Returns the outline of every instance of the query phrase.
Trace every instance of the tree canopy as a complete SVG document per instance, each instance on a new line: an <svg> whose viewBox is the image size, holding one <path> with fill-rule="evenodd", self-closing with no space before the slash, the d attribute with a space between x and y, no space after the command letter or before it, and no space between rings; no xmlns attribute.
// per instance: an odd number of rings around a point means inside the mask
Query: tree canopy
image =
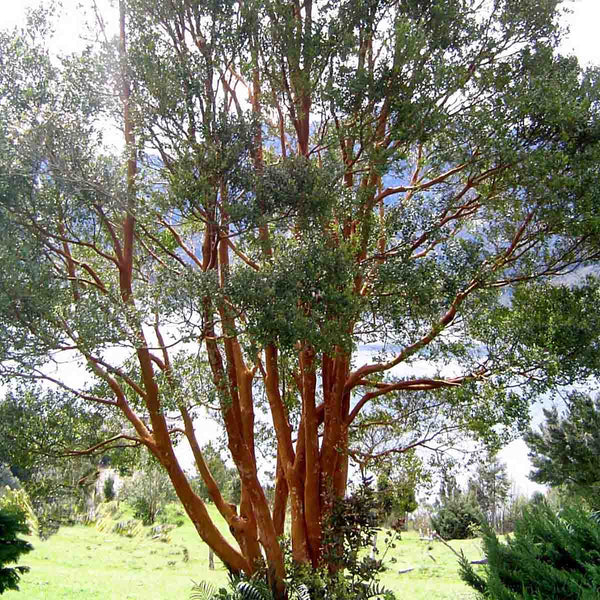
<svg viewBox="0 0 600 600"><path fill-rule="evenodd" d="M416 448L452 445L452 433L470 433L494 447L526 424L528 400L557 386L584 380L599 373L597 306L599 280L566 277L596 263L599 253L600 84L597 69L581 70L575 58L559 55L559 0L265 0L202 2L186 0L121 0L119 40L103 35L83 53L53 60L45 44L46 23L42 13L33 14L26 32L0 33L0 259L1 375L8 380L42 381L91 406L100 405L120 414L128 424L103 447L125 442L144 445L163 466L199 534L232 571L254 573L265 558L276 598L284 595L285 565L279 541L289 504L293 560L316 567L322 565L322 523L337 498L344 497L352 456L362 463ZM242 485L239 509L224 499L202 455L203 433L197 418L208 411L221 424ZM221 537L178 460L174 446L185 438L211 498L237 538L237 547ZM277 463L274 505L269 507L256 462L260 439L270 439ZM109 132L122 130L123 149L111 150Z"/></svg>

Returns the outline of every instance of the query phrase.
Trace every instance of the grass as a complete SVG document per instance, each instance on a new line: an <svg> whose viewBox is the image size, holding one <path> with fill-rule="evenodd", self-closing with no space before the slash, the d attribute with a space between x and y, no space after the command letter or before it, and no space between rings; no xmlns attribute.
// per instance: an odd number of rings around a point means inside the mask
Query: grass
<svg viewBox="0 0 600 600"><path fill-rule="evenodd" d="M458 564L456 555L442 543L438 541L433 542L420 540L417 532L402 533L402 540L396 543L396 547L391 555L389 551L383 562L388 568L381 578L381 583L396 593L397 598L411 600L470 600L475 597L474 591L461 581L458 575ZM463 551L468 559L474 560L483 558L479 538L470 540L453 541L449 544L458 552ZM400 574L399 572L411 567L412 571ZM395 563L390 562L393 557Z"/></svg>
<svg viewBox="0 0 600 600"><path fill-rule="evenodd" d="M188 600L193 581L210 581L218 587L227 583L227 572L216 558L214 571L208 569L208 549L199 538L190 522L172 531L169 544L143 537L131 538L98 532L93 526L80 525L63 529L46 541L29 538L35 549L19 561L32 569L21 579L20 592L6 592L2 600L62 600ZM421 541L415 532L403 533L395 548L388 551L383 560L388 568L380 582L395 592L398 598L410 600L467 600L475 596L458 578L456 557L442 543ZM456 550L463 549L469 559L482 558L478 539L451 543ZM413 568L411 572L399 574L399 570ZM214 508L210 507L216 520L220 520ZM186 563L184 548L190 558ZM231 538L224 525L222 531Z"/></svg>

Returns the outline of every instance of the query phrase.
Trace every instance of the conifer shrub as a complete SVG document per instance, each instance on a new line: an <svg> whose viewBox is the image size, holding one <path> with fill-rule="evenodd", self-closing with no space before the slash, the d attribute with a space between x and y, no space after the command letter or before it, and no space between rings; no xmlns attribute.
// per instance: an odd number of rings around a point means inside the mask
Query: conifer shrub
<svg viewBox="0 0 600 600"><path fill-rule="evenodd" d="M30 543L17 537L20 534L29 534L29 529L24 512L19 510L11 509L0 509L0 595L8 590L18 590L18 583L22 574L30 569L24 566L16 566L12 567L6 566L16 562L22 554L30 552L33 548Z"/></svg>
<svg viewBox="0 0 600 600"><path fill-rule="evenodd" d="M483 529L483 544L488 563L482 573L476 572L465 558L461 559L460 574L462 579L488 600L532 600L549 599L572 600L588 600L600 598L600 523L582 508L570 507L556 514L546 503L525 508L522 516L516 523L514 534L507 537L505 542L500 541L493 530L485 525Z"/></svg>

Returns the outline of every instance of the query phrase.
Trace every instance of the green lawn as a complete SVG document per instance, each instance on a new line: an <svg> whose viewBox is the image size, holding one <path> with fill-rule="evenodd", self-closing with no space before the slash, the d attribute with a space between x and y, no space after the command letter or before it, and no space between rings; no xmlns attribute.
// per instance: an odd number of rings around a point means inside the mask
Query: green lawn
<svg viewBox="0 0 600 600"><path fill-rule="evenodd" d="M193 581L207 580L219 585L227 583L226 571L216 559L214 572L208 569L208 549L199 539L190 523L172 531L170 544L141 537L132 539L113 534L100 533L93 527L78 526L63 528L47 541L30 538L35 549L20 562L31 567L31 571L22 578L20 592L6 592L2 599L14 600L188 600ZM387 553L385 560L388 569L380 581L395 592L400 600L465 600L475 597L458 578L456 557L440 542L426 542L419 540L417 534L412 532L403 534L395 549ZM469 540L462 542L452 542L453 547L463 549L469 559L482 558L478 540ZM398 574L400 569L414 568L410 573ZM186 563L184 547L190 557Z"/></svg>

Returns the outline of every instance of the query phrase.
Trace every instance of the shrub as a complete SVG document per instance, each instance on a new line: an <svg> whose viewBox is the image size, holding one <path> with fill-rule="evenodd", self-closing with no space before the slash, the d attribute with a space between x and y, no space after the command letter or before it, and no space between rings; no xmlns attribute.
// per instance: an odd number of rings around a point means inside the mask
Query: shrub
<svg viewBox="0 0 600 600"><path fill-rule="evenodd" d="M378 530L378 520L380 513L380 502L372 488L369 479L357 488L351 496L334 502L330 513L323 524L323 558L333 569L324 568L316 569L292 561L289 545L285 548L287 552L287 589L298 597L308 597L312 600L357 600L371 598L394 600L394 594L379 584L377 578L384 569L382 562L365 554L363 550L371 546L374 535Z"/></svg>
<svg viewBox="0 0 600 600"><path fill-rule="evenodd" d="M483 516L473 497L469 495L459 494L449 498L446 498L444 503L431 518L432 528L443 538L447 540L452 539L464 539L471 538L476 536L476 531L483 522Z"/></svg>
<svg viewBox="0 0 600 600"><path fill-rule="evenodd" d="M23 513L28 529L34 533L38 533L39 527L38 520L27 493L24 488L18 489L11 489L7 486L4 490L0 490L0 510L9 510Z"/></svg>
<svg viewBox="0 0 600 600"><path fill-rule="evenodd" d="M591 600L600 597L600 524L581 508L567 508L557 514L547 505L543 503L527 507L516 524L514 535L508 537L504 544L488 526L484 527L483 543L488 565L482 576L476 572L466 559L462 558L460 574L462 579L486 598L492 600L530 600L558 598L562 600Z"/></svg>
<svg viewBox="0 0 600 600"><path fill-rule="evenodd" d="M144 528L142 523L139 519L129 518L121 509L116 501L100 504L97 513L95 526L98 531L106 533L114 533L125 537L134 538L140 536L144 533Z"/></svg>
<svg viewBox="0 0 600 600"><path fill-rule="evenodd" d="M2 496L3 492L2 490L6 487L10 489L19 489L21 485L18 479L14 475L11 471L8 465L0 463L0 496Z"/></svg>
<svg viewBox="0 0 600 600"><path fill-rule="evenodd" d="M33 548L30 543L17 537L18 534L29 534L29 528L26 521L26 517L23 511L11 509L0 509L0 595L8 590L18 590L18 584L21 575L30 569L23 566L7 567L6 565L16 562L21 555L30 552Z"/></svg>

